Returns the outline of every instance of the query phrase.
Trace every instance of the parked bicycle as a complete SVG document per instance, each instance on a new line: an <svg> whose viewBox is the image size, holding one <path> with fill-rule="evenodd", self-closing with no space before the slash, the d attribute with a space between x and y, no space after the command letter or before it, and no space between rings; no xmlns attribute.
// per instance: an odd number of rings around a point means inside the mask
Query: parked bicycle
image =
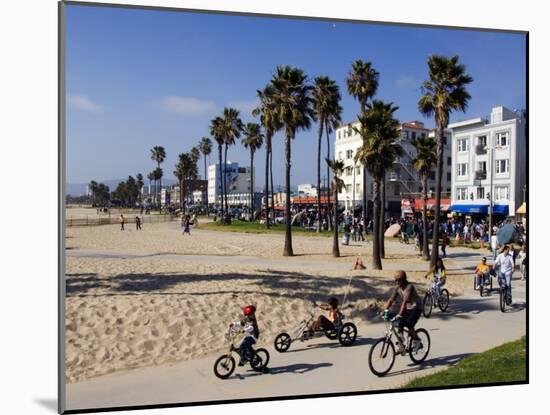
<svg viewBox="0 0 550 415"><path fill-rule="evenodd" d="M246 334L236 326L231 325L225 337L230 343L228 351L217 359L214 365L214 372L217 377L221 379L227 379L235 371L236 361L232 355L234 351L239 356L243 363L249 363L252 369L259 372L266 370L270 357L269 352L264 348L252 349L252 353L248 356L244 355L240 347L242 341Z"/></svg>
<svg viewBox="0 0 550 415"><path fill-rule="evenodd" d="M274 342L275 349L279 352L286 352L294 341L306 341L313 338L325 336L331 340L338 340L341 345L345 347L350 346L355 342L357 335L357 328L353 323L349 322L344 323L345 316L340 312L339 317L334 323L334 329L317 331L312 331L312 325L316 319L316 314L319 306L314 302L312 302L310 314L307 318L301 321L290 333L284 332L277 335Z"/></svg>
<svg viewBox="0 0 550 415"><path fill-rule="evenodd" d="M437 286L437 281L433 281L431 289L427 291L424 297L422 310L424 317L429 318L432 312L433 306L438 306L442 312L445 312L449 305L450 299L449 293L447 289L442 289Z"/></svg>
<svg viewBox="0 0 550 415"><path fill-rule="evenodd" d="M394 318L396 313L384 312L382 316L386 326L386 331L385 336L377 340L370 349L368 358L370 370L377 376L381 377L385 375L390 371L394 364L397 353L394 344L394 336L397 340L395 343L397 345L401 344L405 346L401 355L405 356L407 353L414 364L421 364L426 359L429 353L431 345L430 337L427 331L422 328L414 329L420 341L413 346L413 340L408 329L405 326L401 331L398 326L398 322Z"/></svg>

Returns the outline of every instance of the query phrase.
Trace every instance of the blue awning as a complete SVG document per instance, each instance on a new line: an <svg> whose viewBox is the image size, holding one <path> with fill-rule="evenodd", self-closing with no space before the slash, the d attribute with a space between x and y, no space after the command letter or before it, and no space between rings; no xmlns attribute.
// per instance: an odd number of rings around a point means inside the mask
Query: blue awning
<svg viewBox="0 0 550 415"><path fill-rule="evenodd" d="M458 204L450 206L450 210L452 212L467 214L488 214L488 205L470 204Z"/></svg>
<svg viewBox="0 0 550 415"><path fill-rule="evenodd" d="M451 206L450 209L451 212L466 214L476 214L489 215L489 205L473 204L457 204ZM508 205L493 205L493 214L498 215L508 215Z"/></svg>

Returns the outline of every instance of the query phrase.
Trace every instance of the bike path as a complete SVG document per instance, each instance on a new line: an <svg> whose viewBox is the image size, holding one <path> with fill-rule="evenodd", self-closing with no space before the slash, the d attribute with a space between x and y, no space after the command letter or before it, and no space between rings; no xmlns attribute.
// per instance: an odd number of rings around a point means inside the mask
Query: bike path
<svg viewBox="0 0 550 415"><path fill-rule="evenodd" d="M514 280L514 305L502 314L498 309L498 296L495 290L490 297L479 296L452 298L448 311L444 314L435 308L430 319L421 318L416 326L428 329L431 339L431 349L427 359L422 366L413 365L408 356L398 356L391 372L385 378L377 378L368 368L368 354L371 344L384 333L384 323L358 323L358 339L353 346L346 348L325 338L314 339L307 342L294 342L286 353L277 353L271 344L259 344L270 351L269 373L262 374L251 371L249 366L237 367L233 375L227 380L217 379L213 373L213 365L220 352L197 360L169 365L132 370L103 376L86 381L67 385L67 409L74 409L196 402L299 395L380 390L398 388L414 377L421 376L443 369L469 355L483 351L508 341L516 340L526 333L525 282ZM291 329L282 327L281 331Z"/></svg>

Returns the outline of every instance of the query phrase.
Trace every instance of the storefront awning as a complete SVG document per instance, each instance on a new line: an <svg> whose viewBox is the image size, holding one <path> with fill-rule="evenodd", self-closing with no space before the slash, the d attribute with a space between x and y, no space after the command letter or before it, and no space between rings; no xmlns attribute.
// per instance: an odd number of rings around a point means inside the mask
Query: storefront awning
<svg viewBox="0 0 550 415"><path fill-rule="evenodd" d="M472 214L476 214L489 215L489 205L473 204L455 204L450 207L450 209L453 213ZM493 214L497 215L501 215L508 216L508 205L493 205Z"/></svg>
<svg viewBox="0 0 550 415"><path fill-rule="evenodd" d="M526 214L526 209L527 209L525 201L516 211L517 214L521 214L522 215Z"/></svg>

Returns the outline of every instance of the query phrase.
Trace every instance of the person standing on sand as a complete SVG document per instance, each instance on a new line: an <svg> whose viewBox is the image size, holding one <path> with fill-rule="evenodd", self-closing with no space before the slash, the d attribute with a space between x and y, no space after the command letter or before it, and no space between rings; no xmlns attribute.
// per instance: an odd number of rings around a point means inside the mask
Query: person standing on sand
<svg viewBox="0 0 550 415"><path fill-rule="evenodd" d="M188 215L186 215L183 220L184 226L183 234L185 235L185 233L189 234L190 236L190 219Z"/></svg>
<svg viewBox="0 0 550 415"><path fill-rule="evenodd" d="M125 222L125 219L123 214L121 214L119 218L119 221L121 226L120 230L123 231L125 230L124 226Z"/></svg>
<svg viewBox="0 0 550 415"><path fill-rule="evenodd" d="M136 214L135 220L136 226L136 230L140 230L142 229L141 226L141 220L139 216L137 215Z"/></svg>

